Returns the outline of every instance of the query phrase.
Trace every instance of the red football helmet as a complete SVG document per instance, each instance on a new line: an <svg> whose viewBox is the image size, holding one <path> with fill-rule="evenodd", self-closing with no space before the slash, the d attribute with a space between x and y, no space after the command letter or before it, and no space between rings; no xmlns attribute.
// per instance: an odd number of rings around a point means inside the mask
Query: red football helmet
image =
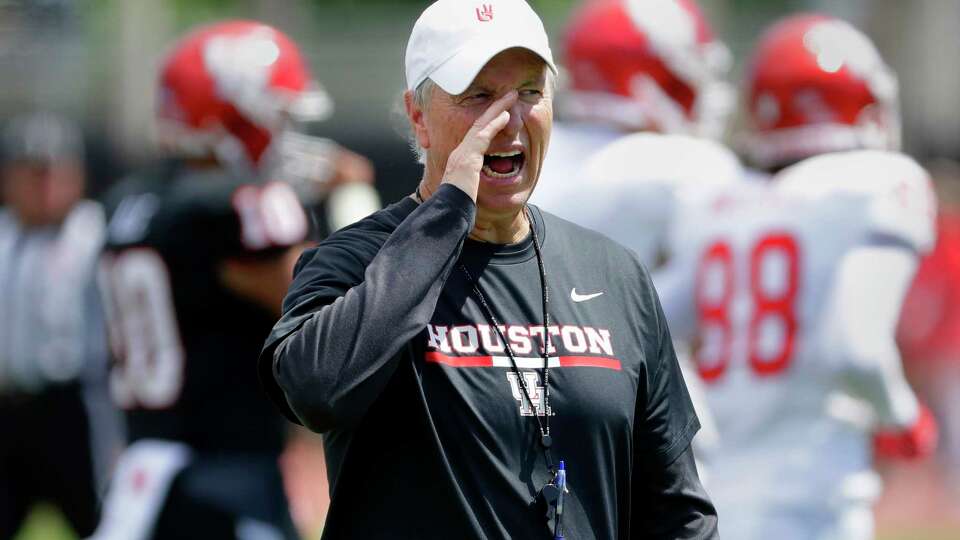
<svg viewBox="0 0 960 540"><path fill-rule="evenodd" d="M734 100L732 89L721 79L731 65L731 55L725 46L715 38L695 0L594 0L586 3L574 16L566 34L564 47L565 63L569 78L566 91L558 100L560 112L576 120L599 121L636 131L644 130L714 137L722 136Z"/></svg>
<svg viewBox="0 0 960 540"><path fill-rule="evenodd" d="M753 56L747 79L749 129L743 145L747 157L761 168L776 168L820 153L866 148L895 150L899 148L898 86L895 74L884 62L870 39L845 21L819 14L802 14L789 17L773 25L762 37Z"/></svg>
<svg viewBox="0 0 960 540"><path fill-rule="evenodd" d="M187 156L214 155L228 167L264 168L265 155L272 142L294 122L319 120L329 116L332 106L330 98L316 82L312 81L300 51L290 38L268 25L251 21L228 21L200 28L178 41L163 63L159 78L159 90L156 110L158 139L166 149Z"/></svg>

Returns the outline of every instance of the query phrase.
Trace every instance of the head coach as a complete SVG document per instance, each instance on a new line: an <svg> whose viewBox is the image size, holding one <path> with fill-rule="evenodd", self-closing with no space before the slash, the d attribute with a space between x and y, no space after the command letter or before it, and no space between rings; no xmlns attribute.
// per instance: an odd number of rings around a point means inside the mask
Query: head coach
<svg viewBox="0 0 960 540"><path fill-rule="evenodd" d="M425 170L416 193L333 235L301 258L280 320L269 337L260 360L260 375L272 398L291 419L324 434L332 498L323 538L432 538L715 539L716 514L697 476L689 444L699 425L686 392L658 300L646 271L629 251L603 237L525 204L537 180L551 133L554 66L543 24L524 0L439 0L428 7L413 27L406 53L406 111Z"/></svg>

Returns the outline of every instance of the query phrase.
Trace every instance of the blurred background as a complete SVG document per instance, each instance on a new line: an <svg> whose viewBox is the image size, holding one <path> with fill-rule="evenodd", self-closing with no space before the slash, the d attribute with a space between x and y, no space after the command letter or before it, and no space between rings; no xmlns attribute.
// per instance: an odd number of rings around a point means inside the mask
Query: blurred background
<svg viewBox="0 0 960 540"><path fill-rule="evenodd" d="M326 134L372 158L376 165L378 186L387 202L411 190L420 172L408 155L403 136L404 124L396 109L404 86L402 64L406 36L425 0L139 0L133 3L116 0L0 0L0 116L33 108L53 109L81 121L90 139L93 186L98 190L145 159L150 151L154 76L157 64L174 38L193 26L225 18L253 18L275 25L292 36L308 57L315 74L336 100L335 116L322 127ZM960 72L954 60L960 56L960 2L946 0L700 0L722 40L727 42L738 60L732 76L737 80L743 68L742 59L764 26L784 14L799 10L819 10L843 17L873 36L883 55L900 76L907 152L922 160L960 157L960 109L955 104L960 91ZM574 0L531 0L547 25L557 47Z"/></svg>
<svg viewBox="0 0 960 540"><path fill-rule="evenodd" d="M154 78L158 62L174 38L193 26L226 18L253 18L274 25L293 37L308 57L314 74L335 99L335 115L320 127L321 133L370 158L376 167L376 185L386 203L410 192L419 179L419 171L404 140L404 123L397 106L404 86L402 65L406 37L425 0L0 0L0 122L23 110L48 109L73 118L83 126L88 145L89 176L94 196L151 156ZM722 40L730 46L738 62L731 77L738 81L744 56L764 26L793 10L817 10L841 16L869 33L900 77L905 150L932 168L945 204L955 203L960 174L952 161L960 159L960 67L960 1L951 0L700 0ZM878 510L880 539L960 539L960 492L943 479L960 473L935 463L903 466L883 465L887 488ZM297 520L319 528L325 511L323 463L315 459L314 440L306 438L290 453L288 461ZM574 0L530 0L543 18L558 50L563 29ZM68 539L53 511L40 510L20 539ZM907 360L907 370L921 393L931 390L937 373Z"/></svg>

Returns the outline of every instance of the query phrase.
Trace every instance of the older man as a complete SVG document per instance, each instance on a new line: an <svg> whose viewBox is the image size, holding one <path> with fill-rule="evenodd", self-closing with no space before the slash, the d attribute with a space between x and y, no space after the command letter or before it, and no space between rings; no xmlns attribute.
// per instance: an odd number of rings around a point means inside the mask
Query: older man
<svg viewBox="0 0 960 540"><path fill-rule="evenodd" d="M655 292L644 269L627 250L604 238L526 205L538 177L551 132L553 61L541 21L523 0L493 0L476 5L458 0L439 0L426 9L412 30L406 58L408 116L426 168L415 194L333 236L302 257L281 319L261 355L260 374L273 398L290 418L324 434L333 496L324 538L715 538L717 517L698 480L688 445L699 425L687 396Z"/></svg>

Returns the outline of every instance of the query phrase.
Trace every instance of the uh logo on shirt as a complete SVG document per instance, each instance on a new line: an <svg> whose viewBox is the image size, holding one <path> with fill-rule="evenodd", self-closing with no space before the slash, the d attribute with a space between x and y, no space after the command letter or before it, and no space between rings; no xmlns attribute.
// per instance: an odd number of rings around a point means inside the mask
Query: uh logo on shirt
<svg viewBox="0 0 960 540"><path fill-rule="evenodd" d="M485 324L470 324L451 326L428 324L427 329L427 350L424 361L454 368L506 368L505 375L513 396L518 402L521 416L553 414L543 404L543 388L538 370L543 368L543 350L547 351L550 368L589 368L621 370L621 361L615 356L611 332L607 329L575 325L550 325L545 332L541 325L501 325L499 334L496 328ZM524 395L523 386L512 368L512 363L500 337L501 333L506 338L514 355L524 383L531 393L531 404Z"/></svg>
<svg viewBox="0 0 960 540"><path fill-rule="evenodd" d="M553 415L551 408L546 408L542 398L544 389L540 382L540 376L538 372L532 371L521 371L526 386L531 393L532 404L525 398L523 388L520 383L516 373L512 371L507 371L506 377L510 385L512 394L515 400L519 403L521 416L533 416L535 412L537 416Z"/></svg>

